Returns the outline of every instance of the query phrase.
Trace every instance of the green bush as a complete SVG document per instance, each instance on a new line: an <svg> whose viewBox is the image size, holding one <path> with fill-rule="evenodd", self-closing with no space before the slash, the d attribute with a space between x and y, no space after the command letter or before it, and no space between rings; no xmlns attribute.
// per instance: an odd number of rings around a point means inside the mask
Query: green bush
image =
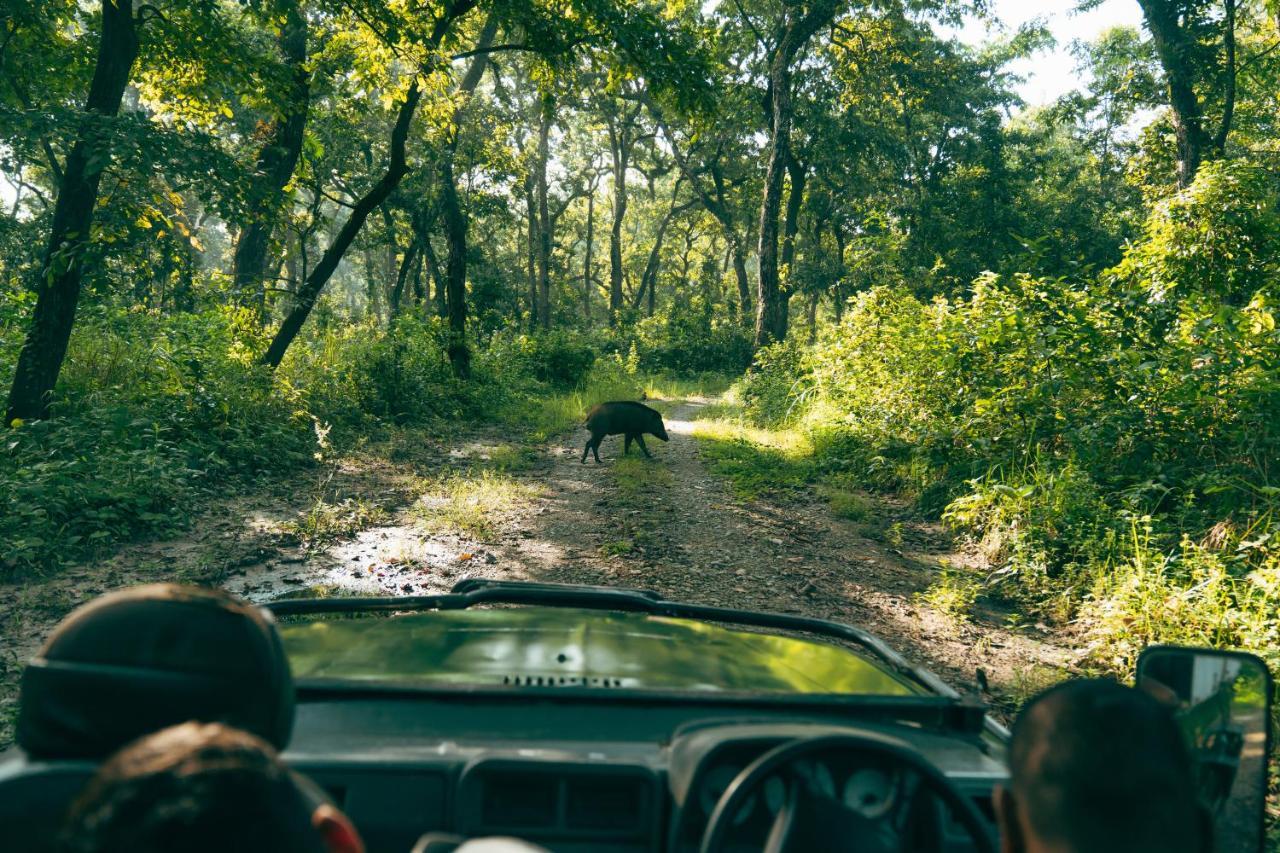
<svg viewBox="0 0 1280 853"><path fill-rule="evenodd" d="M379 423L422 424L436 420L507 421L542 439L579 423L587 407L603 399L639 396L641 386L633 365L614 357L597 359L595 345L584 335L569 331L535 335L500 335L476 352L470 381L456 379L446 355L447 330L439 319L403 316L388 330L372 324L317 323L295 343L281 368L273 373L255 364L269 336L247 312L229 309L174 315L90 307L81 317L71 343L51 418L6 431L0 450L0 540L10 546L0 558L0 575L43 570L98 554L115 543L142 536L168 533L184 526L197 502L231 488L236 481L312 462L316 423L332 426L339 445L365 435ZM14 309L0 328L0 374L10 377L20 338L15 329L22 312Z"/></svg>
<svg viewBox="0 0 1280 853"><path fill-rule="evenodd" d="M695 297L690 304L678 304L668 313L647 318L637 323L629 337L621 339L621 348L628 352L633 343L638 356L640 368L650 373L666 373L682 376L702 374L740 374L752 361L752 339L750 331L738 324L715 319L709 305L701 297Z"/></svg>
<svg viewBox="0 0 1280 853"><path fill-rule="evenodd" d="M759 426L776 427L792 422L801 414L806 399L814 384L805 349L794 337L785 341L764 347L757 353L751 369L739 384L738 393L748 419Z"/></svg>
<svg viewBox="0 0 1280 853"><path fill-rule="evenodd" d="M598 347L589 336L575 330L564 329L530 334L508 331L495 334L487 347L490 369L510 375L527 377L563 389L576 387L586 379L597 359Z"/></svg>
<svg viewBox="0 0 1280 853"><path fill-rule="evenodd" d="M310 458L311 424L300 396L253 364L253 352L261 342L246 315L231 310L163 318L144 312L86 312L72 340L51 418L8 429L0 446L0 485L3 489L0 540L10 545L0 559L0 575L22 570L43 570L62 562L89 557L116 541L184 527L191 503L201 494L225 489L230 478L242 478L306 462Z"/></svg>
<svg viewBox="0 0 1280 853"><path fill-rule="evenodd" d="M1247 166L1213 164L1202 171L1192 187L1154 208L1144 240L1132 246L1116 268L1084 282L985 274L965 297L922 302L903 287L877 287L857 295L842 321L809 349L791 342L763 350L737 391L755 423L795 425L809 434L819 468L843 473L864 486L902 490L971 538L1009 591L1059 617L1139 606L1120 578L1137 576L1128 527L1145 517L1144 558L1179 567L1225 560L1187 546L1212 538L1252 541L1234 532L1267 527L1280 505L1274 461L1280 458L1280 193L1275 175ZM1273 614L1280 606L1272 587L1240 584L1274 570L1256 548L1224 563L1221 587L1268 599ZM1160 575L1161 588L1185 590L1206 582L1202 572L1172 571ZM1274 615L1249 632L1253 640L1276 628Z"/></svg>

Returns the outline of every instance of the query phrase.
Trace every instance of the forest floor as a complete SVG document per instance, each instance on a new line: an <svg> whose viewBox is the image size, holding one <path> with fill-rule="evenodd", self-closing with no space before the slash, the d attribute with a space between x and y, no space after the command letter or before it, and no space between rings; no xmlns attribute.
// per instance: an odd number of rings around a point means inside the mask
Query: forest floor
<svg viewBox="0 0 1280 853"><path fill-rule="evenodd" d="M622 455L621 437L605 441L602 464L580 462L584 429L546 443L528 441L497 428L440 437L421 430L401 432L311 471L211 506L181 538L128 545L109 559L0 588L0 748L11 741L20 669L68 610L110 589L159 579L219 585L256 601L299 595L427 594L445 591L464 577L481 577L613 585L654 590L674 600L831 618L873 631L914 662L934 671L963 693L977 693L985 675L985 699L1006 710L1072 665L1069 639L1040 625L1017 625L1007 612L981 604L962 616L933 607L923 595L950 566L964 566L965 558L939 526L920 521L891 501L867 496L872 511L859 523L839 518L812 488L746 498L708 464L699 417L711 400L692 398L653 403L665 413L670 443L648 440L655 459Z"/></svg>

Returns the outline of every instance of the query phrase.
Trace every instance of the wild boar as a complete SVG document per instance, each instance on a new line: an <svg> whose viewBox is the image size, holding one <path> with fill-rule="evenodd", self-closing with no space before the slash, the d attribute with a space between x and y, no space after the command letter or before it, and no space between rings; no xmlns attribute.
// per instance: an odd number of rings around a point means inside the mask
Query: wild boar
<svg viewBox="0 0 1280 853"><path fill-rule="evenodd" d="M643 439L643 434L648 433L665 442L670 441L660 413L638 402L626 401L613 401L599 404L591 409L587 416L586 426L592 435L585 446L581 461L586 462L588 452L593 453L596 463L600 462L598 447L605 436L625 434L624 454L628 453L633 439L646 456L652 458Z"/></svg>

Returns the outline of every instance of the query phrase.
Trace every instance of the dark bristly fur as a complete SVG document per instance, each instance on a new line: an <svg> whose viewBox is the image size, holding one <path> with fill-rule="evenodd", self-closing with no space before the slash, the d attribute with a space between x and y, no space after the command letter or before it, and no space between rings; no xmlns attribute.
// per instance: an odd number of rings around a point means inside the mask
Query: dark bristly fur
<svg viewBox="0 0 1280 853"><path fill-rule="evenodd" d="M597 463L601 462L598 451L599 446L605 435L625 435L624 454L628 453L633 439L646 456L652 458L643 440L643 434L648 433L665 442L669 440L661 415L658 411L634 401L613 401L599 404L591 409L586 418L586 426L592 435L586 444L581 461L585 463L588 453L593 454Z"/></svg>

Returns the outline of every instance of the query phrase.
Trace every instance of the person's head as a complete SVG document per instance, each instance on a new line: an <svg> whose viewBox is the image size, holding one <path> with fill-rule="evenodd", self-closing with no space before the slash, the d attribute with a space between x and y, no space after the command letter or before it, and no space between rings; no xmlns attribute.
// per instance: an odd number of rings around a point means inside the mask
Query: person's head
<svg viewBox="0 0 1280 853"><path fill-rule="evenodd" d="M218 724L188 723L175 726L137 740L107 760L72 806L62 829L60 849L66 853L223 853L230 851L285 853L362 853L363 847L351 823L310 782L287 769L269 744L254 735Z"/></svg>
<svg viewBox="0 0 1280 853"><path fill-rule="evenodd" d="M103 595L66 616L23 672L15 739L31 758L101 760L139 738L189 720L221 723L256 734L280 750L288 744L294 713L294 686L281 641L270 614L221 590L153 583Z"/></svg>
<svg viewBox="0 0 1280 853"><path fill-rule="evenodd" d="M1169 710L1143 692L1106 680L1076 680L1054 687L1028 702L1015 721L1009 748L1010 783L997 792L995 805L1005 853L1155 853L1202 853L1207 850L1205 823L1195 795L1191 759L1178 726Z"/></svg>

